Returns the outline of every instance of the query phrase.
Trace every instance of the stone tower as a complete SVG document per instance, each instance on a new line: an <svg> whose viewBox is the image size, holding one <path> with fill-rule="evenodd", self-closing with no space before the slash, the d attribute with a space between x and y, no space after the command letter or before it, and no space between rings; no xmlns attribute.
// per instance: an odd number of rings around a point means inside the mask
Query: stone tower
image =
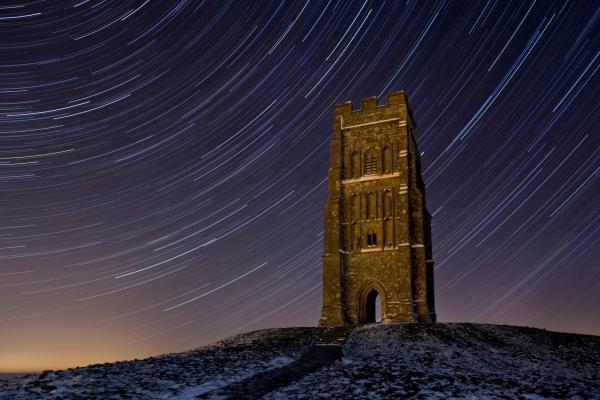
<svg viewBox="0 0 600 400"><path fill-rule="evenodd" d="M421 175L420 156L417 148L414 119L404 91L387 94L387 104L378 106L376 97L362 99L360 110L353 110L350 101L335 106L333 133L330 144L330 167L328 173L328 196L324 210L323 305L320 325L329 326L375 322L376 300L381 299L381 322L435 322L433 267L430 222L431 217L425 206L425 190Z"/></svg>

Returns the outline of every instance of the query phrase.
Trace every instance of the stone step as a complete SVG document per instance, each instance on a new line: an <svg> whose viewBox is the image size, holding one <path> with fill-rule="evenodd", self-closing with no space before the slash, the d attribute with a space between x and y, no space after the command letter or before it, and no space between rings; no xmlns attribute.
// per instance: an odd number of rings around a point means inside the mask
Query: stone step
<svg viewBox="0 0 600 400"><path fill-rule="evenodd" d="M352 330L355 326L337 326L328 329L320 335L319 340L319 344L329 344L342 345L346 340Z"/></svg>

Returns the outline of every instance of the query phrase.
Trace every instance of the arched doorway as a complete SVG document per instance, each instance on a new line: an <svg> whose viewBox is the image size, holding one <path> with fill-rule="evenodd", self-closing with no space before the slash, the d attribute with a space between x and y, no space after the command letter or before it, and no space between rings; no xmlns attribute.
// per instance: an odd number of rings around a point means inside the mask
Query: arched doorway
<svg viewBox="0 0 600 400"><path fill-rule="evenodd" d="M381 297L378 292L373 288L367 295L365 300L364 319L363 323L374 323L382 321L382 316L383 310Z"/></svg>

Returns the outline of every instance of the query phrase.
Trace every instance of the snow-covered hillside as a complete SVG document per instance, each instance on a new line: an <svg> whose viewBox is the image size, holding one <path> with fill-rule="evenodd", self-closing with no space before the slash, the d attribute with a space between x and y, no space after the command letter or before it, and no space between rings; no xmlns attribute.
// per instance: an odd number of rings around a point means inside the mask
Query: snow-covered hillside
<svg viewBox="0 0 600 400"><path fill-rule="evenodd" d="M373 325L355 328L344 346L342 358L330 365L302 377L289 385L274 390L264 397L268 399L321 398L341 399L356 398L388 399L393 398L513 398L600 399L600 337L551 332L539 329L477 324L401 324L395 325ZM322 328L286 328L265 330L239 335L213 345L186 352L133 361L96 365L0 381L0 399L34 399L117 398L146 399L191 398L244 379L262 371L288 364L315 343Z"/></svg>
<svg viewBox="0 0 600 400"><path fill-rule="evenodd" d="M461 398L476 399L500 398L509 399L537 399L541 398L564 399L600 399L600 337L559 333L536 329L507 326L472 324L445 324L417 325L412 324L369 326L355 329L344 347L344 358L331 366L309 375L289 386L270 393L267 399L296 398L317 398L321 392L332 394L328 398L344 399L353 398L386 399L416 398L433 399Z"/></svg>
<svg viewBox="0 0 600 400"><path fill-rule="evenodd" d="M198 395L247 377L257 372L289 363L305 349L314 343L318 337L318 328L286 328L262 330L238 335L212 345L181 353L168 354L139 360L91 365L86 367L55 371L26 376L16 380L0 380L0 400L59 399L191 399Z"/></svg>

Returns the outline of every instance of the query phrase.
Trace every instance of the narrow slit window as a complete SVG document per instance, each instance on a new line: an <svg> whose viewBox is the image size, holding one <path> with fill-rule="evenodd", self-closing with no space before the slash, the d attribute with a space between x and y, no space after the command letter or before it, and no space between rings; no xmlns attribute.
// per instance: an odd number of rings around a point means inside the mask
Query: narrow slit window
<svg viewBox="0 0 600 400"><path fill-rule="evenodd" d="M377 244L377 238L376 233L368 233L367 236L367 245L370 246L376 246Z"/></svg>

